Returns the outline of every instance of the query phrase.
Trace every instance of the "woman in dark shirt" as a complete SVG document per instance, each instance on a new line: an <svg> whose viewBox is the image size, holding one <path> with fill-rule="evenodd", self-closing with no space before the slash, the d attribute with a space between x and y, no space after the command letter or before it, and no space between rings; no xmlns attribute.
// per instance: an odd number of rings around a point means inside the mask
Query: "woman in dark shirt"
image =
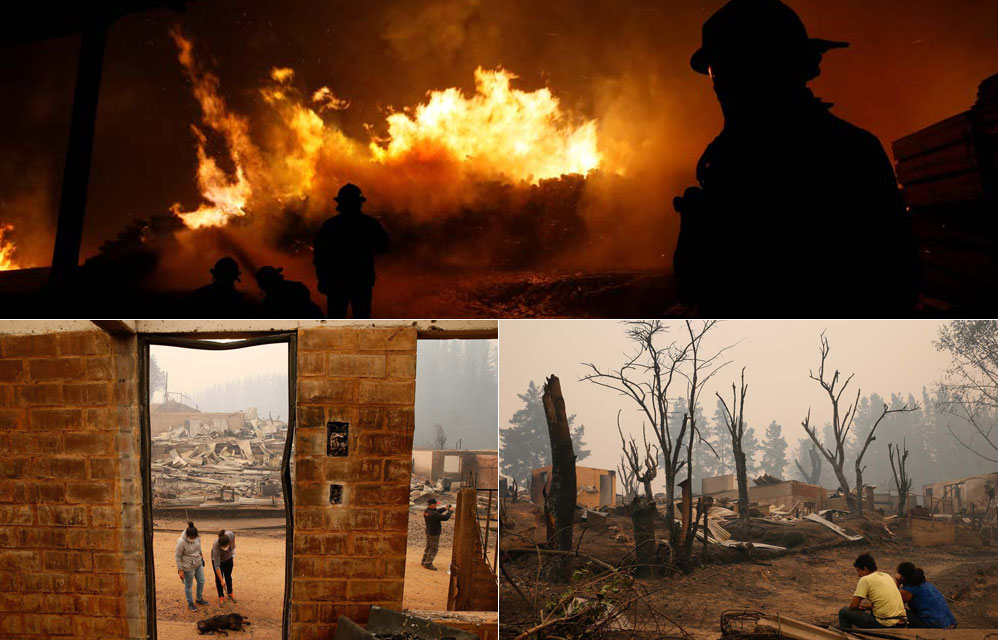
<svg viewBox="0 0 998 640"><path fill-rule="evenodd" d="M232 575L235 546L235 536L233 531L224 529L219 532L218 538L213 545L211 555L220 607L224 602L225 593L223 589L223 583L229 599L233 603L237 603L233 596Z"/></svg>
<svg viewBox="0 0 998 640"><path fill-rule="evenodd" d="M903 601L909 606L909 627L916 628L956 628L956 621L944 598L935 586L926 581L923 570L916 567L912 562L903 562L897 568L897 578Z"/></svg>

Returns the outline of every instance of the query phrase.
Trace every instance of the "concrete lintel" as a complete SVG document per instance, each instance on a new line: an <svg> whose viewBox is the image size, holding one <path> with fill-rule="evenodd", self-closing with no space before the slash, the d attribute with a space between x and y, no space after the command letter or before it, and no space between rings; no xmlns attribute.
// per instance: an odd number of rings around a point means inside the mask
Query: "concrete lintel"
<svg viewBox="0 0 998 640"><path fill-rule="evenodd" d="M15 335L40 334L73 332L94 331L94 325L88 320L0 320L0 334Z"/></svg>
<svg viewBox="0 0 998 640"><path fill-rule="evenodd" d="M303 328L325 327L372 328L415 327L419 338L439 338L443 339L458 338L498 338L498 321L494 320L135 320L136 333L151 334L200 334L206 337L223 337L293 331Z"/></svg>
<svg viewBox="0 0 998 640"><path fill-rule="evenodd" d="M136 320L91 320L92 323L112 336L126 335L134 335L136 332Z"/></svg>

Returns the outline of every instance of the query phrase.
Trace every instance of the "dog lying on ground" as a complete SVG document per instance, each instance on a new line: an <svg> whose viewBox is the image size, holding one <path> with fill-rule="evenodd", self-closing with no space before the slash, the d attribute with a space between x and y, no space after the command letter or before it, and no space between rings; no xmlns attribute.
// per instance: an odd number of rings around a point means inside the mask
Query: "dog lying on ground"
<svg viewBox="0 0 998 640"><path fill-rule="evenodd" d="M221 615L213 616L204 620L197 621L197 627L200 634L213 634L217 632L227 636L228 634L226 630L243 631L242 626L251 624L248 619L237 613Z"/></svg>

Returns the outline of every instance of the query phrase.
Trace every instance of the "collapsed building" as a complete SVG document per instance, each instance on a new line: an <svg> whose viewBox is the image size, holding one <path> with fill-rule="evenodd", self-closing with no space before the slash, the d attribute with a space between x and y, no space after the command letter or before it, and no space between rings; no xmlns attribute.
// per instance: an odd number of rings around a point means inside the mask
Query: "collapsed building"
<svg viewBox="0 0 998 640"><path fill-rule="evenodd" d="M823 487L792 480L782 480L765 475L747 488L750 506L761 507L800 517L829 508L827 490ZM717 502L738 502L737 478L733 473L702 479L702 495L712 497Z"/></svg>
<svg viewBox="0 0 998 640"><path fill-rule="evenodd" d="M279 474L288 430L288 423L271 418L259 419L255 407L245 411L218 413L202 412L181 403L169 400L159 404L150 404L153 510L158 513L183 510L212 511L237 509L255 511L284 511L284 503Z"/></svg>
<svg viewBox="0 0 998 640"><path fill-rule="evenodd" d="M498 489L498 450L431 449L420 447L414 447L412 454L412 471L414 475L434 483L443 479L445 486L455 482L460 482L470 476L475 480L475 485L481 489Z"/></svg>
<svg viewBox="0 0 998 640"><path fill-rule="evenodd" d="M288 461L278 473L285 500L288 543L282 628L284 638L332 638L341 615L363 626L375 605L401 610L405 580L418 338L496 339L496 321L343 322L154 321L7 321L0 324L0 562L0 598L12 604L0 613L2 635L143 638L156 637L156 587L153 554L153 463L187 474L228 461L244 468L263 464L264 448L233 446L223 431L219 442L201 425L153 442L148 391L148 357L151 344L207 348L208 339L229 338L224 349L279 342L288 344L290 409L284 453ZM473 506L465 510L467 551L451 561L452 580L465 595L489 581L490 593L496 594L497 582L483 562L465 563L482 556L475 544L479 534ZM446 622L488 640L497 638L497 614L479 610ZM260 441L270 453L281 425L265 423ZM178 447L177 434L195 442L185 457ZM181 462L169 454L171 444Z"/></svg>
<svg viewBox="0 0 998 640"><path fill-rule="evenodd" d="M923 505L933 514L958 514L966 516L975 513L981 515L996 509L996 493L998 493L998 472L945 481L923 485Z"/></svg>

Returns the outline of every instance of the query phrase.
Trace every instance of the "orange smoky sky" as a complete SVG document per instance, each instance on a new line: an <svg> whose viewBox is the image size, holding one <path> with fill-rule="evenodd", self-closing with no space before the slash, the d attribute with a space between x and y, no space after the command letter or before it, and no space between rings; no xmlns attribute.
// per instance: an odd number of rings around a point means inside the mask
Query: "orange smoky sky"
<svg viewBox="0 0 998 640"><path fill-rule="evenodd" d="M605 161L626 167L626 186L595 182L583 203L593 228L605 233L604 259L611 262L632 253L627 245L640 236L643 260L668 262L677 226L670 199L691 183L698 155L721 128L720 114L708 79L691 71L688 59L699 43L701 23L723 3L719 0L604 2L576 0L486 2L482 0L404 0L388 3L329 2L316 0L276 3L259 0L206 0L190 3L183 13L160 10L126 16L112 27L106 52L82 255L92 255L102 242L134 220L169 211L174 202L190 210L201 203L197 180L197 140L191 129L202 117L169 32L177 27L194 41L197 55L219 78L218 90L232 110L247 119L254 140L265 140L269 120L259 90L275 68L293 68L295 88L308 97L325 86L348 107L324 110L321 117L355 140L387 135L387 114L425 102L428 91L452 87L473 94L476 68L503 68L518 76L514 86L529 92L548 87L566 112L582 121L595 120ZM851 48L829 53L813 88L841 116L875 133L887 148L898 137L970 107L980 80L998 70L998 3L959 0L790 0L813 36L850 41ZM6 98L0 106L3 161L0 165L0 224L14 225L18 246L33 264L49 263L72 96L77 40L72 37L0 49L0 78ZM223 138L208 136L205 150L223 159L219 169L226 170Z"/></svg>

